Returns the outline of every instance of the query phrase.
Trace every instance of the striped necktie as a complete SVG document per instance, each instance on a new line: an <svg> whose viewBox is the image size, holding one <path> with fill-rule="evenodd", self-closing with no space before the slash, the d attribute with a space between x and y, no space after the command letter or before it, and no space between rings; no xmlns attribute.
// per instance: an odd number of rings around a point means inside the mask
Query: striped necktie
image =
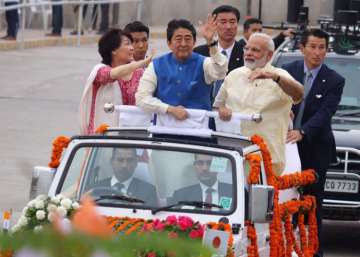
<svg viewBox="0 0 360 257"><path fill-rule="evenodd" d="M303 100L300 105L298 113L294 123L294 128L296 129L300 129L301 127L302 119L304 112L306 102L306 98L308 94L310 91L312 84L312 79L313 77L311 72L309 71L307 71L304 78L304 96Z"/></svg>

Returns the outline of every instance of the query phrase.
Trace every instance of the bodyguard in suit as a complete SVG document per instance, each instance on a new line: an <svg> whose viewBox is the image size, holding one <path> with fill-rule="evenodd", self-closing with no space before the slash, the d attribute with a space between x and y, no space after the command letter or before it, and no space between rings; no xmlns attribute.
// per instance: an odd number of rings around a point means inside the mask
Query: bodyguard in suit
<svg viewBox="0 0 360 257"><path fill-rule="evenodd" d="M256 18L249 18L244 22L243 27L243 38L242 38L238 41L241 46L244 47L252 34L257 32L260 33L263 31L263 24L261 20ZM285 40L287 36L288 37L292 38L294 35L294 30L290 28L281 32L275 37L273 39L274 45L276 50Z"/></svg>
<svg viewBox="0 0 360 257"><path fill-rule="evenodd" d="M210 56L209 52L209 48L214 44L218 45L219 52L223 53L228 59L228 73L237 68L243 66L243 47L235 40L236 34L237 36L238 25L240 18L240 13L238 9L232 6L228 5L222 5L213 10L212 15L216 15L217 19L217 27L218 41L216 41L210 45L205 44L194 48L194 52L198 53L204 56ZM221 85L222 81L218 83L215 82L212 97L214 99Z"/></svg>
<svg viewBox="0 0 360 257"><path fill-rule="evenodd" d="M132 148L113 148L111 160L111 166L113 170L113 177L105 179L96 184L95 187L107 187L119 191L119 193L137 198L142 200L145 202L144 205L157 206L157 196L155 186L148 183L137 178L133 177L133 175L138 163L138 159L136 153L136 149Z"/></svg>
<svg viewBox="0 0 360 257"><path fill-rule="evenodd" d="M336 153L336 149L334 137L331 127L331 119L335 112L340 101L343 89L345 83L345 79L335 71L325 65L324 61L328 47L329 37L325 31L318 29L314 29L305 31L300 48L304 56L304 60L298 61L283 66L293 77L304 85L304 99L302 103L293 106L294 120L294 129L288 132L287 141L297 143L301 161L302 169L307 169L311 168L315 170L319 176L318 183L305 187L304 193L316 196L317 202L317 211L318 233L320 245L318 253L314 256L323 256L321 245L321 237L322 219L321 210L326 171L332 159Z"/></svg>
<svg viewBox="0 0 360 257"><path fill-rule="evenodd" d="M194 169L196 173L199 183L177 190L173 194L171 201L174 203L181 201L203 201L208 203L219 204L224 199L231 202L232 196L232 186L231 184L219 182L217 178L218 172L211 171L210 167L213 160L213 157L209 155L197 154L194 161Z"/></svg>

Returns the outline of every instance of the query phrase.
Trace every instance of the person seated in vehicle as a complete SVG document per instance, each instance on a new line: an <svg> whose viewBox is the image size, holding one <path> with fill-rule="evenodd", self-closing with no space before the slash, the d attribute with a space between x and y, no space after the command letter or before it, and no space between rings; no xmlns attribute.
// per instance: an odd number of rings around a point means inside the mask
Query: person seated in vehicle
<svg viewBox="0 0 360 257"><path fill-rule="evenodd" d="M189 117L185 108L211 110L211 103L210 98L212 82L224 78L227 72L228 61L226 57L219 52L214 36L216 32L216 17L209 16L206 22L201 25L200 32L205 39L210 49L210 57L205 57L193 52L193 50L196 40L196 32L194 26L188 21L184 19L173 20L168 23L167 32L167 42L171 52L157 58L152 62L148 66L140 80L139 87L135 95L136 99L136 105L146 111L172 115L178 120L184 120Z"/></svg>
<svg viewBox="0 0 360 257"><path fill-rule="evenodd" d="M217 161L222 162L227 160L221 157L216 157L209 155L200 154L196 154L195 159L193 165L196 176L198 180L197 184L176 190L170 200L174 205L180 201L197 201L204 202L212 204L220 205L226 209L230 209L231 205L231 201L233 197L232 193L232 185L227 183L220 182L218 179L218 174L220 171L224 173L226 165L215 165ZM215 166L217 166L217 171L211 170ZM224 207L224 203L229 203L227 204Z"/></svg>
<svg viewBox="0 0 360 257"><path fill-rule="evenodd" d="M107 178L98 182L93 189L93 192L99 191L96 188L100 190L105 187L119 192L119 195L123 195L136 198L140 200L144 201L144 205L155 206L157 205L157 195L155 186L149 183L134 177L134 173L136 168L138 164L138 159L135 148L113 148L112 153L111 160L110 160L113 171L112 177Z"/></svg>

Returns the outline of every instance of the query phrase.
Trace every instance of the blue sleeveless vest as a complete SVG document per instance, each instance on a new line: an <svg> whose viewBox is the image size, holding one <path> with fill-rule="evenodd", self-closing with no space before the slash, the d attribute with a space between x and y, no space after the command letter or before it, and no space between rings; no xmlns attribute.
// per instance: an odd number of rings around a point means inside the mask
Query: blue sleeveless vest
<svg viewBox="0 0 360 257"><path fill-rule="evenodd" d="M185 62L179 62L171 52L153 60L153 62L155 73L157 77L157 88L154 96L166 103L174 106L181 105L187 108L211 110L210 93L211 95L211 86L207 85L205 81L203 65L205 57L194 52Z"/></svg>

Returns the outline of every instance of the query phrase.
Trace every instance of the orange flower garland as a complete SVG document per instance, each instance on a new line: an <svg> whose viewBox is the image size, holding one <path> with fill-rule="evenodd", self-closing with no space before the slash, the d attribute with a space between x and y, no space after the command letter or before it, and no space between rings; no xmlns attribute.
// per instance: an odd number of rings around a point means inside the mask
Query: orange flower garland
<svg viewBox="0 0 360 257"><path fill-rule="evenodd" d="M257 238L256 231L254 225L250 221L246 221L245 225L247 226L247 236L248 238L251 242L249 246L247 248L248 257L259 257L257 242Z"/></svg>
<svg viewBox="0 0 360 257"><path fill-rule="evenodd" d="M292 200L280 205L278 201L279 190L287 189L293 187L308 185L316 181L316 173L312 170L307 170L279 177L275 175L272 169L272 162L271 155L263 139L259 135L255 135L251 137L253 143L258 145L262 154L268 183L273 186L275 190L274 197L274 204L273 219L270 225L270 257L276 257L285 256L290 257L293 249L297 252L298 256L310 257L316 252L318 247L317 230L315 211L316 201L314 196L305 196L300 200ZM250 172L248 179L248 184L257 184L259 179L261 160L260 156L251 154L245 157L250 163ZM248 256L254 256L258 255L256 239L254 240L255 227L249 222L247 222L248 230L248 237L250 241L250 245L248 248ZM292 227L291 219L291 215L298 212L302 213L299 216L299 224L301 243L301 250L296 242ZM309 239L307 241L303 215L303 211L309 212L309 231L308 235ZM285 222L286 249L285 247L282 228L282 217ZM256 248L256 253L253 252Z"/></svg>
<svg viewBox="0 0 360 257"><path fill-rule="evenodd" d="M109 127L109 125L105 124L101 124L95 131L96 134L104 134Z"/></svg>
<svg viewBox="0 0 360 257"><path fill-rule="evenodd" d="M66 148L71 140L69 137L63 136L59 136L53 141L53 145L51 159L50 163L47 165L51 168L56 168L60 165L60 161L63 150Z"/></svg>

